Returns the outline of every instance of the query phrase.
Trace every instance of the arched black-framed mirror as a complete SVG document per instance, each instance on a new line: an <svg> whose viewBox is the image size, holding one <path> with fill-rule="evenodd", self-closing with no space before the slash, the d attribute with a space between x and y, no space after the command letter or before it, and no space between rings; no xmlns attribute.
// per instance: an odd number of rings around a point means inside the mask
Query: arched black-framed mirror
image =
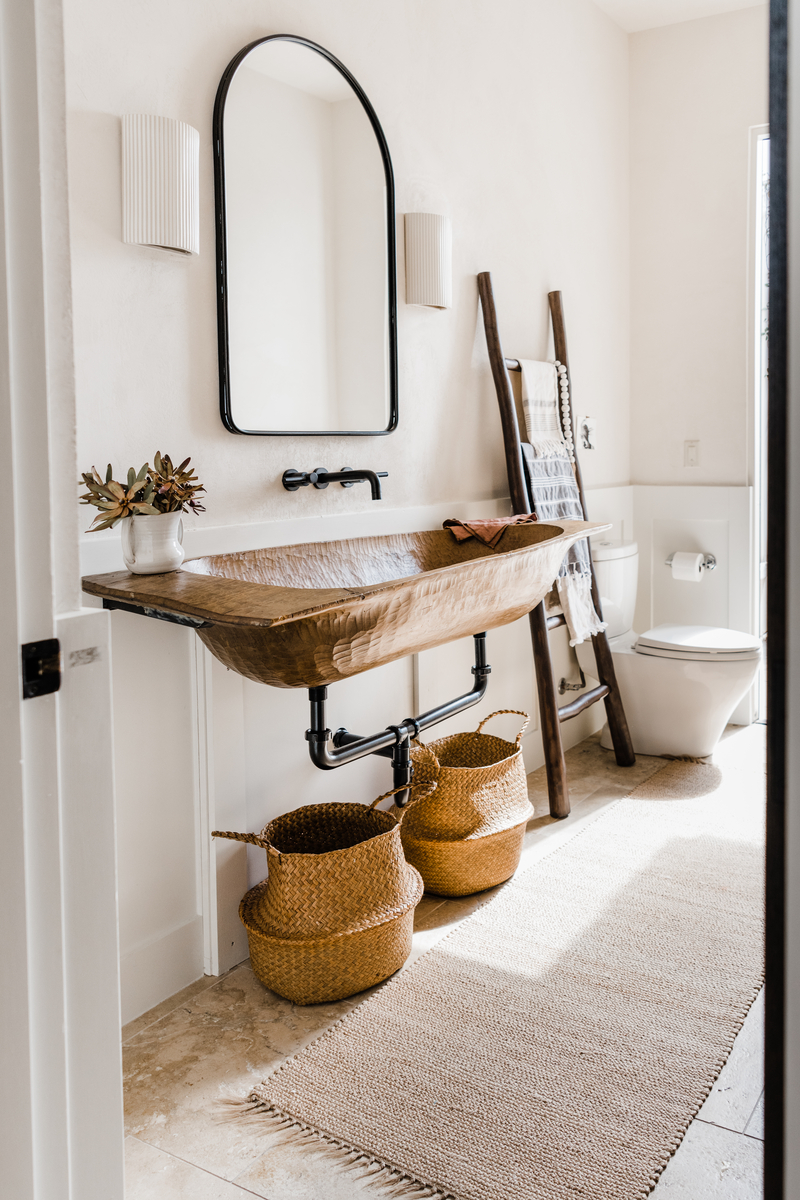
<svg viewBox="0 0 800 1200"><path fill-rule="evenodd" d="M251 435L378 435L392 432L398 424L395 209L392 163L383 130L366 94L345 66L324 48L299 36L282 34L261 38L244 47L229 63L218 87L213 120L216 210L218 338L221 418L228 431Z"/></svg>

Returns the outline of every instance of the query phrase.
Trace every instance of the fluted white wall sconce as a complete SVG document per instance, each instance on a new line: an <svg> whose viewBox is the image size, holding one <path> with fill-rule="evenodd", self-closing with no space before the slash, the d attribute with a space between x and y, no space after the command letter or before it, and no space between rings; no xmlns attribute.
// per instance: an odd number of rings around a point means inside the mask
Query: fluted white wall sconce
<svg viewBox="0 0 800 1200"><path fill-rule="evenodd" d="M123 239L126 243L146 245L186 253L199 254L199 132L187 124L170 118L139 114L127 114L122 117L123 213Z"/></svg>
<svg viewBox="0 0 800 1200"><path fill-rule="evenodd" d="M422 305L438 308L448 308L452 306L452 227L449 217L427 213L405 213L406 300L408 304Z"/></svg>

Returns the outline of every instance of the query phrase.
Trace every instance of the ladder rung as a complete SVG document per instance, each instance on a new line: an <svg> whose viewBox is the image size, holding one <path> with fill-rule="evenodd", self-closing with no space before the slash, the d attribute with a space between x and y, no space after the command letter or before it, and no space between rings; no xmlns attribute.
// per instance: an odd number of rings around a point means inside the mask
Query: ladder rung
<svg viewBox="0 0 800 1200"><path fill-rule="evenodd" d="M547 627L548 631L555 628L566 625L566 619L563 613L561 613L547 618Z"/></svg>
<svg viewBox="0 0 800 1200"><path fill-rule="evenodd" d="M607 684L601 684L574 701L562 707L558 711L559 721L563 722L576 716L596 702L609 694L611 690Z"/></svg>

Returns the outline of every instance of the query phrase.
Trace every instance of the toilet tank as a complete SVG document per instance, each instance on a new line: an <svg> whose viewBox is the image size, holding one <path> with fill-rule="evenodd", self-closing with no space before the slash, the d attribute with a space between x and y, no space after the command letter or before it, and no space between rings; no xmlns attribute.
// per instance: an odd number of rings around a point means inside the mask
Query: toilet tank
<svg viewBox="0 0 800 1200"><path fill-rule="evenodd" d="M608 622L607 634L609 638L620 636L632 629L637 593L638 563L638 543L606 539L592 539L591 544L592 554L603 611L604 620Z"/></svg>

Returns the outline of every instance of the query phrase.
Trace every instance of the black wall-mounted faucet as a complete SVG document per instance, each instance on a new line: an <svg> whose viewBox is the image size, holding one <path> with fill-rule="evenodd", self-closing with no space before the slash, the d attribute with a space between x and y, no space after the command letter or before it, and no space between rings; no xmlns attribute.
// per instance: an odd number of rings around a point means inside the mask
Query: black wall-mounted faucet
<svg viewBox="0 0 800 1200"><path fill-rule="evenodd" d="M294 491L311 484L318 490L327 488L330 483L339 482L342 487L350 487L362 480L370 483L372 500L382 500L380 478L388 477L388 472L376 472L369 470L356 470L344 468L337 472L330 472L323 468L317 468L311 472L300 472L290 468L283 473L282 482L285 490Z"/></svg>

